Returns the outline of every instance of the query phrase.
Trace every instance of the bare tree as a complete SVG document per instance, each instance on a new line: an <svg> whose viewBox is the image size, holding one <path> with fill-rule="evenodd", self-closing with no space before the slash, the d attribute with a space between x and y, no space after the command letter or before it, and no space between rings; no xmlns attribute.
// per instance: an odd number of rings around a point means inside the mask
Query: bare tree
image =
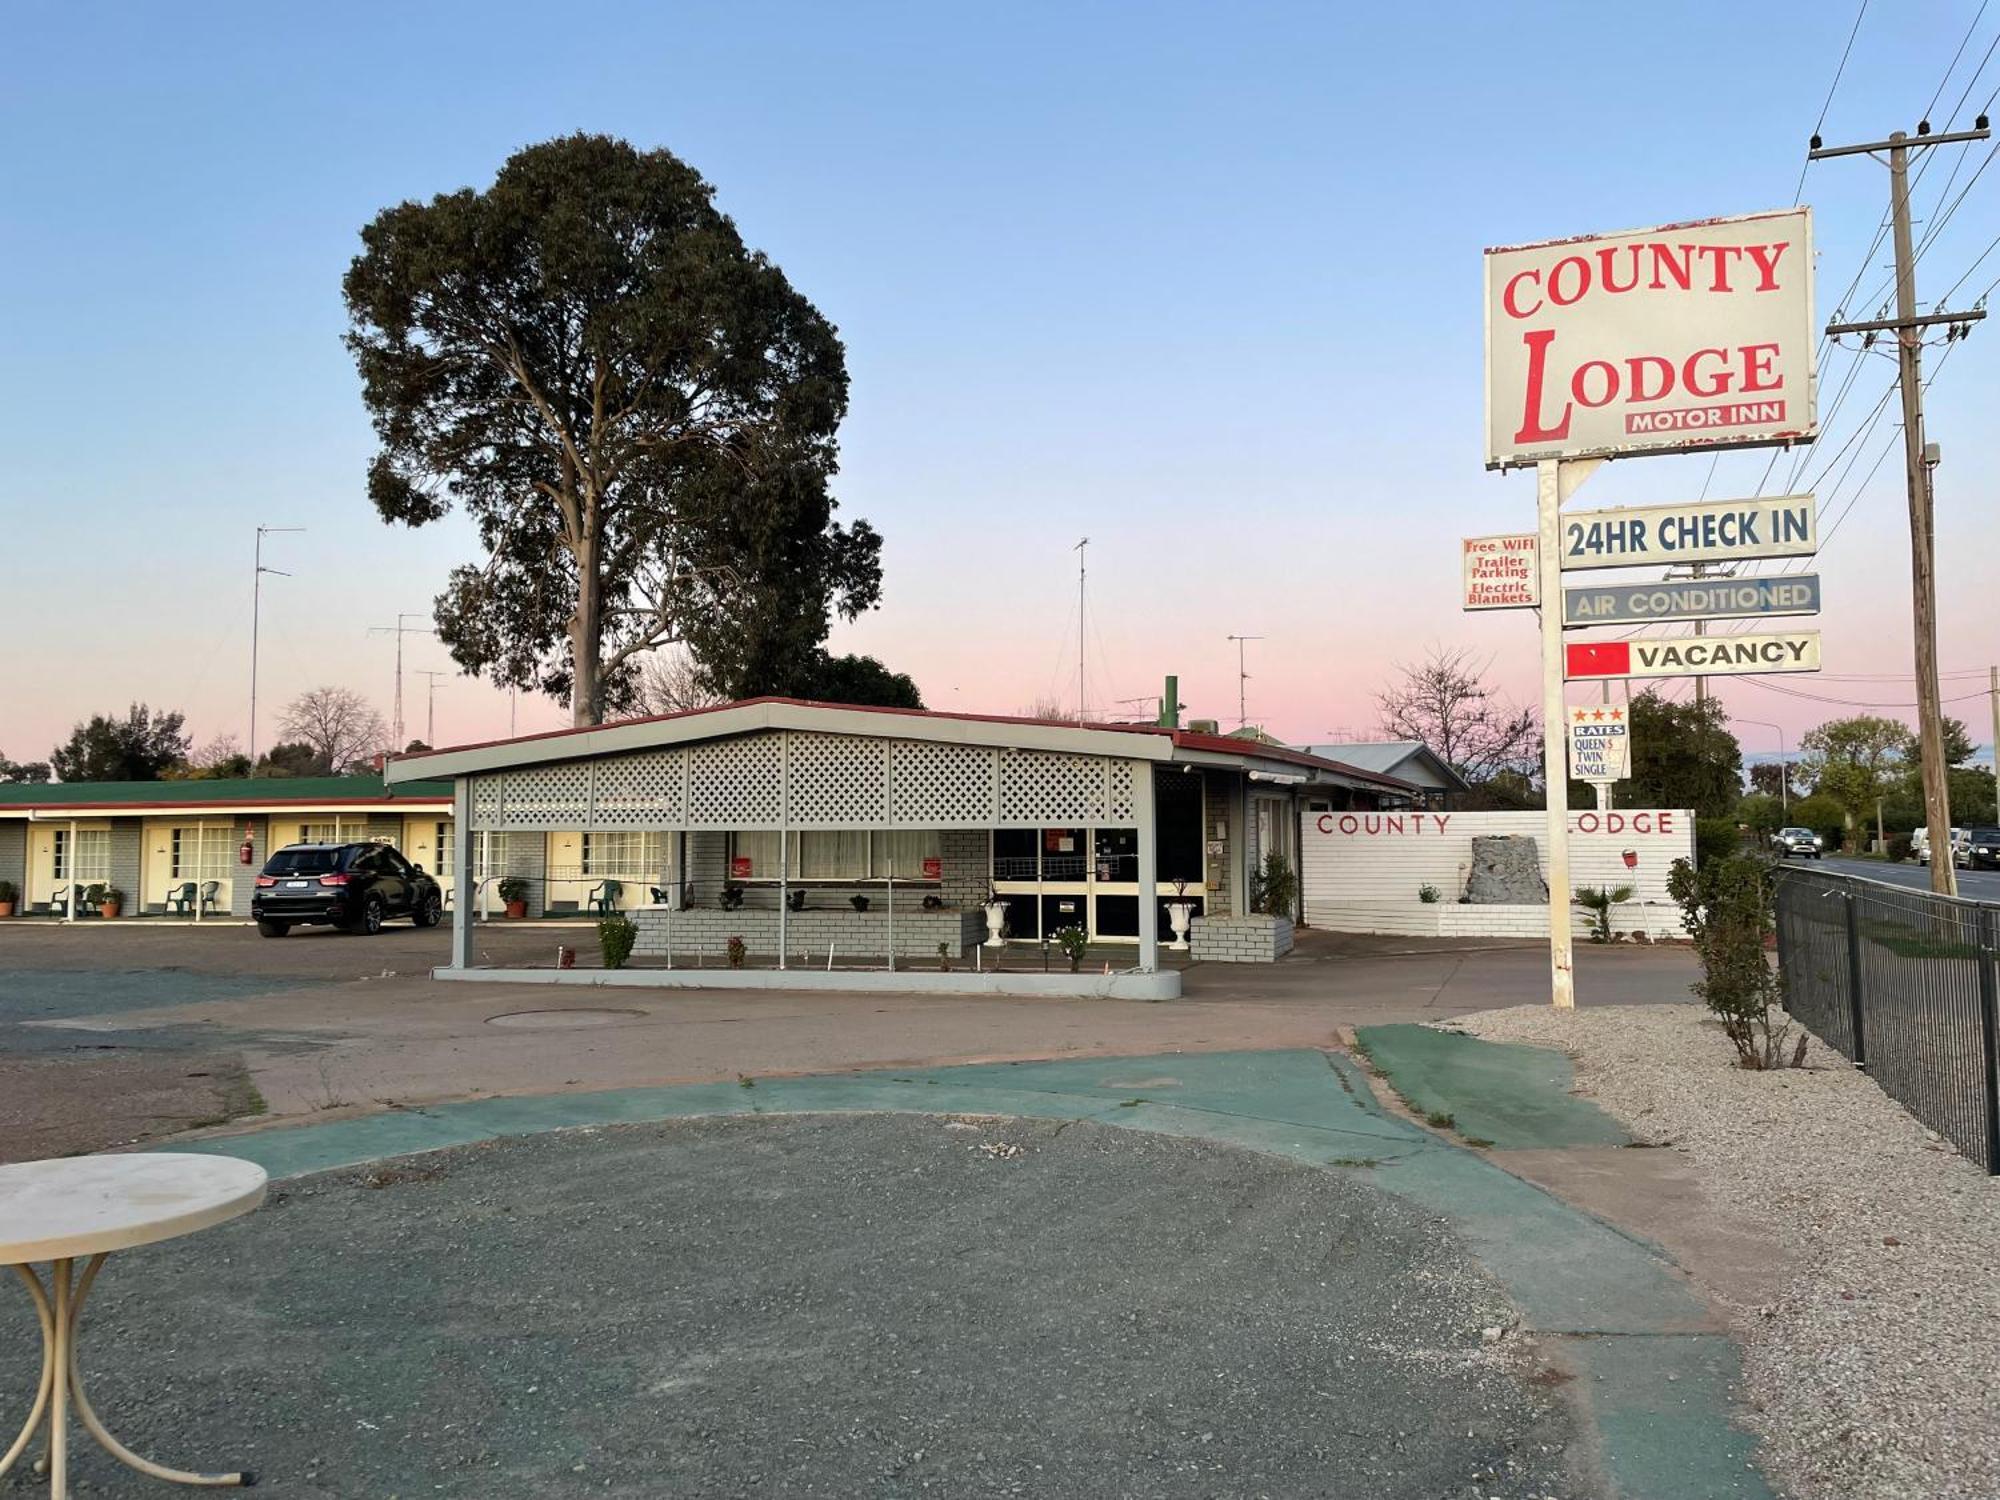
<svg viewBox="0 0 2000 1500"><path fill-rule="evenodd" d="M1077 717L1074 708L1067 708L1052 695L1037 695L1030 705L1019 711L1017 717L1030 720L1069 724L1073 724Z"/></svg>
<svg viewBox="0 0 2000 1500"><path fill-rule="evenodd" d="M286 706L278 723L282 738L308 747L328 774L345 774L387 749L388 733L382 718L362 696L349 689L327 686L305 692Z"/></svg>
<svg viewBox="0 0 2000 1500"><path fill-rule="evenodd" d="M1480 785L1505 772L1533 775L1541 754L1541 728L1535 711L1509 703L1485 683L1484 676L1492 663L1478 663L1465 648L1449 650L1432 646L1421 663L1397 666L1402 678L1376 695L1382 730L1398 738L1418 740L1453 767L1469 784Z"/></svg>
<svg viewBox="0 0 2000 1500"><path fill-rule="evenodd" d="M691 652L686 647L668 646L648 654L641 665L636 689L637 707L645 715L661 715L714 706L727 700L708 684Z"/></svg>

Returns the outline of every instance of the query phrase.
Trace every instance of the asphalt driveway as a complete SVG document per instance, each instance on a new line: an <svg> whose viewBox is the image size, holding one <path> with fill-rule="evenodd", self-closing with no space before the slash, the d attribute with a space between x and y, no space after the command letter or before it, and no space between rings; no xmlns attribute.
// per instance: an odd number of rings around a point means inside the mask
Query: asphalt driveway
<svg viewBox="0 0 2000 1500"><path fill-rule="evenodd" d="M1579 1495L1571 1415L1530 1341L1490 1339L1516 1311L1438 1219L1366 1180L1225 1146L1068 1121L794 1116L695 1120L539 1135L285 1181L260 1213L200 1236L115 1257L85 1313L81 1348L95 1406L131 1445L166 1462L250 1467L284 1496L1032 1495L1038 1497L1312 1495L1366 1500ZM26 1299L0 1302L0 1393L24 1394L32 1377ZM157 1488L85 1446L74 1472L104 1497L152 1496Z"/></svg>

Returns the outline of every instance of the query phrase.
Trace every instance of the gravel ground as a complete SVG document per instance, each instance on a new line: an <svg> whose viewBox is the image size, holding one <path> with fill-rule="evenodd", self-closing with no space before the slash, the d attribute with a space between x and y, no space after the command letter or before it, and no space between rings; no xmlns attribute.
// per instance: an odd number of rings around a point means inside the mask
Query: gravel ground
<svg viewBox="0 0 2000 1500"><path fill-rule="evenodd" d="M168 1462L249 1465L271 1492L290 1497L782 1495L1320 1496L1375 1500L1573 1499L1570 1414L1526 1340L1488 1338L1515 1316L1501 1292L1435 1219L1351 1176L1212 1145L1081 1123L812 1116L690 1121L559 1133L445 1151L280 1184L261 1212L189 1239L115 1256L83 1316L82 1352L95 1406L129 1443ZM0 1410L9 1410L29 1381L30 1321L18 1296L0 1305ZM159 1489L84 1446L76 1462L92 1496L152 1496ZM16 1474L0 1494L31 1492Z"/></svg>
<svg viewBox="0 0 2000 1500"><path fill-rule="evenodd" d="M1794 1259L1799 1272L1772 1305L1733 1308L1746 1349L1746 1377L1764 1462L1798 1500L1991 1500L2000 1489L2000 1184L1951 1150L1828 1048L1814 1043L1805 1070L1758 1074L1736 1068L1732 1048L1701 1010L1683 1005L1558 1012L1544 1006L1481 1013L1449 1024L1491 1040L1561 1046L1577 1060L1577 1089L1629 1125L1638 1139L1679 1149L1696 1164L1712 1197L1757 1211Z"/></svg>

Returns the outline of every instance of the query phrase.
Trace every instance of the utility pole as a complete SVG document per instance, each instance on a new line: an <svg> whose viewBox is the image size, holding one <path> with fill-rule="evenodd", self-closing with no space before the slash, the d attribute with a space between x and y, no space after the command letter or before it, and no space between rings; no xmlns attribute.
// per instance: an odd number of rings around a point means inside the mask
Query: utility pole
<svg viewBox="0 0 2000 1500"><path fill-rule="evenodd" d="M1079 607L1079 638L1078 647L1079 697L1077 713L1077 724L1081 728L1085 723L1087 699L1085 671L1086 626L1085 583L1086 578L1085 557L1089 539L1086 535L1073 548L1078 557Z"/></svg>
<svg viewBox="0 0 2000 1500"><path fill-rule="evenodd" d="M1245 643L1265 639L1261 636L1232 634L1225 638L1238 644L1239 654L1239 728L1248 728L1247 707L1247 682L1249 678L1246 668Z"/></svg>
<svg viewBox="0 0 2000 1500"><path fill-rule="evenodd" d="M2000 666L1989 667L1989 691L1992 722L1991 756L1995 775L1996 799L2000 799ZM1996 806L1996 814L2000 814L2000 806Z"/></svg>
<svg viewBox="0 0 2000 1500"><path fill-rule="evenodd" d="M434 722L435 696L435 683L440 676L451 675L444 672L435 670L420 670L415 674L427 677L427 711L425 744L434 749L436 745Z"/></svg>
<svg viewBox="0 0 2000 1500"><path fill-rule="evenodd" d="M1732 714L1732 722L1759 727L1771 728L1777 734L1780 750L1781 811L1784 816L1789 816L1788 769L1788 755L1783 727L1772 722L1751 720Z"/></svg>
<svg viewBox="0 0 2000 1500"><path fill-rule="evenodd" d="M1830 338L1849 333L1868 335L1893 330L1897 337L1911 540L1916 681L1923 788L1931 849L1950 850L1950 817L1936 644L1935 559L1931 472L1937 452L1926 445L1920 371L1923 329L1947 324L1947 338L1959 336L1984 310L1918 316L1909 202L1908 157L1911 149L1989 139L1988 118L1981 114L1973 130L1931 135L1929 121L1920 122L1915 139L1898 130L1883 142L1827 148L1814 136L1808 159L1886 152L1890 178L1896 274L1896 318L1855 323L1831 322L1825 331ZM1932 887L1937 894L1956 895L1956 870L1948 854L1930 861Z"/></svg>
<svg viewBox="0 0 2000 1500"><path fill-rule="evenodd" d="M253 628L252 632L248 741L248 755L254 776L257 750L257 711L261 593L261 578L267 573L283 576L292 576L282 570L266 567L261 560L262 543L266 535L277 533L296 533L306 531L304 527L272 527L260 525L256 527L253 582Z"/></svg>
<svg viewBox="0 0 2000 1500"><path fill-rule="evenodd" d="M425 619L427 615L417 612L398 612L395 626L371 627L369 634L394 634L396 641L394 704L391 737L391 754L400 754L406 742L404 732L403 669L403 637L409 633L435 635L434 626L408 626L404 622L411 619Z"/></svg>

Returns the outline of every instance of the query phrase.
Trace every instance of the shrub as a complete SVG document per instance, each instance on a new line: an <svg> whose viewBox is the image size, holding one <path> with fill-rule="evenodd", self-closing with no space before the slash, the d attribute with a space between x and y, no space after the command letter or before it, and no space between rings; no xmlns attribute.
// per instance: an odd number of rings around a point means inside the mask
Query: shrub
<svg viewBox="0 0 2000 1500"><path fill-rule="evenodd" d="M525 902L529 894L529 883L524 877L510 876L501 879L496 884L496 894L503 903Z"/></svg>
<svg viewBox="0 0 2000 1500"><path fill-rule="evenodd" d="M1740 853L1742 846L1741 834L1733 820L1726 818L1697 818L1695 830L1696 865L1705 865L1716 860L1726 859Z"/></svg>
<svg viewBox="0 0 2000 1500"><path fill-rule="evenodd" d="M1063 952L1069 963L1070 972L1077 973L1088 946L1088 936L1080 925L1071 924L1058 929L1051 935L1054 942Z"/></svg>
<svg viewBox="0 0 2000 1500"><path fill-rule="evenodd" d="M1297 880L1288 862L1281 854L1272 853L1266 856L1252 882L1251 907L1254 912L1291 916L1296 906Z"/></svg>
<svg viewBox="0 0 2000 1500"><path fill-rule="evenodd" d="M597 933L603 964L606 969L620 969L624 967L635 945L638 929L628 917L621 914L604 917L597 924Z"/></svg>
<svg viewBox="0 0 2000 1500"><path fill-rule="evenodd" d="M1694 992L1720 1020L1745 1069L1769 1069L1785 1065L1783 1045L1791 1024L1775 1007L1778 997L1778 977L1765 956L1765 937L1773 931L1773 876L1769 862L1745 854L1693 866L1677 859L1669 872L1668 891L1679 907L1703 969L1703 978L1693 985ZM1791 1060L1796 1065L1804 1053L1803 1045Z"/></svg>
<svg viewBox="0 0 2000 1500"><path fill-rule="evenodd" d="M1419 901L1424 904L1438 904L1441 899L1441 893L1435 885L1427 883L1420 885L1418 891Z"/></svg>
<svg viewBox="0 0 2000 1500"><path fill-rule="evenodd" d="M1593 913L1591 936L1593 942L1606 943L1612 941L1613 933L1611 924L1612 912L1616 905L1630 900L1634 893L1633 886L1626 885L1613 888L1578 887L1574 893L1576 902Z"/></svg>
<svg viewBox="0 0 2000 1500"><path fill-rule="evenodd" d="M1913 850L1913 842L1910 836L1903 834L1896 834L1888 839L1886 852L1889 860L1898 863L1906 861L1911 857Z"/></svg>
<svg viewBox="0 0 2000 1500"><path fill-rule="evenodd" d="M727 940L726 953L728 967L732 969L743 969L748 950L742 936L732 936Z"/></svg>
<svg viewBox="0 0 2000 1500"><path fill-rule="evenodd" d="M14 883L7 880L0 880L0 903L11 903L17 900L18 890Z"/></svg>

